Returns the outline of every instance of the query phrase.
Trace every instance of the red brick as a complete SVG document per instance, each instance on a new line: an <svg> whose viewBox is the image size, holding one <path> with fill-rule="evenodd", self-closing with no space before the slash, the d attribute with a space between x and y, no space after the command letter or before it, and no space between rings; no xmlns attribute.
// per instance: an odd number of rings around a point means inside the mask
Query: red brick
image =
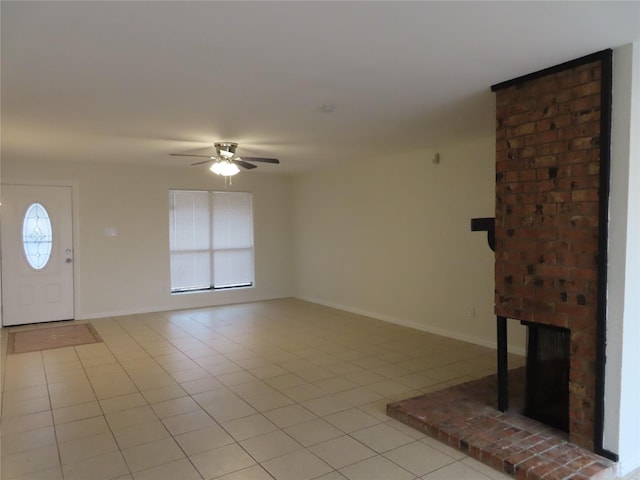
<svg viewBox="0 0 640 480"><path fill-rule="evenodd" d="M600 108L594 108L582 110L574 113L573 115L574 121L578 124L589 122L596 122L600 120Z"/></svg>
<svg viewBox="0 0 640 480"><path fill-rule="evenodd" d="M588 96L590 97L585 97L574 100L565 104L568 108L568 111L573 112L578 112L590 109L597 106L595 102L596 96Z"/></svg>
<svg viewBox="0 0 640 480"><path fill-rule="evenodd" d="M585 189L581 190L576 190L571 192L571 200L574 202L595 202L599 200L599 195L597 190L593 189Z"/></svg>
<svg viewBox="0 0 640 480"><path fill-rule="evenodd" d="M593 81L588 83L574 87L571 91L572 98L578 98L590 96L594 95L599 94L600 90L600 81Z"/></svg>
<svg viewBox="0 0 640 480"><path fill-rule="evenodd" d="M572 125L562 128L558 130L558 137L563 140L569 140L582 137L593 137L599 135L599 122L587 122L589 123L584 123Z"/></svg>
<svg viewBox="0 0 640 480"><path fill-rule="evenodd" d="M528 145L549 143L553 142L557 142L560 137L559 134L559 130L553 129L555 130L550 130L543 132L538 133L535 138L528 137L525 141L529 140Z"/></svg>
<svg viewBox="0 0 640 480"><path fill-rule="evenodd" d="M577 137L570 140L569 146L570 150L583 150L593 148L597 146L600 138L593 136L586 136L584 137Z"/></svg>

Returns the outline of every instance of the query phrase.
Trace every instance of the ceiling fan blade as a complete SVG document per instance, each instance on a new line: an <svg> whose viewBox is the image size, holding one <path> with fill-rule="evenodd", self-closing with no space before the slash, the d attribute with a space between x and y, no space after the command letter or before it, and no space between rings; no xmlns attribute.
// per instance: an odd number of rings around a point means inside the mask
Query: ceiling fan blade
<svg viewBox="0 0 640 480"><path fill-rule="evenodd" d="M209 163L211 163L214 161L211 159L207 160L193 163L190 164L190 166L194 166L201 165Z"/></svg>
<svg viewBox="0 0 640 480"><path fill-rule="evenodd" d="M237 159L232 160L233 163L246 169L250 169L257 168L257 166L247 162L243 160Z"/></svg>
<svg viewBox="0 0 640 480"><path fill-rule="evenodd" d="M180 154L172 153L169 155L174 156L193 157L199 157L208 158L213 160L215 158L211 155L193 154Z"/></svg>
<svg viewBox="0 0 640 480"><path fill-rule="evenodd" d="M270 163L274 164L278 164L280 163L278 159L274 158L251 157L248 157L242 156L242 159L247 161L258 162Z"/></svg>

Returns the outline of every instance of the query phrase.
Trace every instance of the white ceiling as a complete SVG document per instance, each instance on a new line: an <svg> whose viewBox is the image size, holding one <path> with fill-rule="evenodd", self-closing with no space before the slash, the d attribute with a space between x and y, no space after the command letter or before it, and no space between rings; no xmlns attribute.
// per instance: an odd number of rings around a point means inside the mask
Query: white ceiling
<svg viewBox="0 0 640 480"><path fill-rule="evenodd" d="M461 136L490 135L494 127L491 85L591 53L640 40L640 2L422 2L238 1L222 2L154 1L58 2L2 1L0 5L1 27L2 158L45 158L92 162L122 162L185 166L194 159L171 157L169 153L200 152L215 141L238 141L240 155L280 157L282 165L260 165L260 171L297 172L338 161L439 146ZM334 112L323 112L322 105L333 105Z"/></svg>

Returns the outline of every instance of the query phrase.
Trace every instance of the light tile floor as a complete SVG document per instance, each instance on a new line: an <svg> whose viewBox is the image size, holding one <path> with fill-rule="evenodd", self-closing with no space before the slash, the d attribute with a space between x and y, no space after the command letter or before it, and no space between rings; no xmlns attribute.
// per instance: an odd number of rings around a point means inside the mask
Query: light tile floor
<svg viewBox="0 0 640 480"><path fill-rule="evenodd" d="M509 478L385 415L387 403L494 373L495 353L490 349L295 300L280 300L239 305L91 320L104 343L4 356L2 408L1 478L5 480L212 480L308 480L369 480L504 479Z"/></svg>

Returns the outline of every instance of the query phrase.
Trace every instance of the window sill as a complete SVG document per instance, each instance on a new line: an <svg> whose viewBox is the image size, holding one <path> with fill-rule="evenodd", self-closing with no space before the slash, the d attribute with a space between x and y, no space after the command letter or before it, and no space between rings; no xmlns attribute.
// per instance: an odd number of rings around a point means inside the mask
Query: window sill
<svg viewBox="0 0 640 480"><path fill-rule="evenodd" d="M245 290L255 288L255 285L252 284L250 285L233 287L221 288L196 289L192 290L176 291L172 291L169 293L173 296L175 295L177 296L193 294L208 293L217 293L233 291L241 290Z"/></svg>

